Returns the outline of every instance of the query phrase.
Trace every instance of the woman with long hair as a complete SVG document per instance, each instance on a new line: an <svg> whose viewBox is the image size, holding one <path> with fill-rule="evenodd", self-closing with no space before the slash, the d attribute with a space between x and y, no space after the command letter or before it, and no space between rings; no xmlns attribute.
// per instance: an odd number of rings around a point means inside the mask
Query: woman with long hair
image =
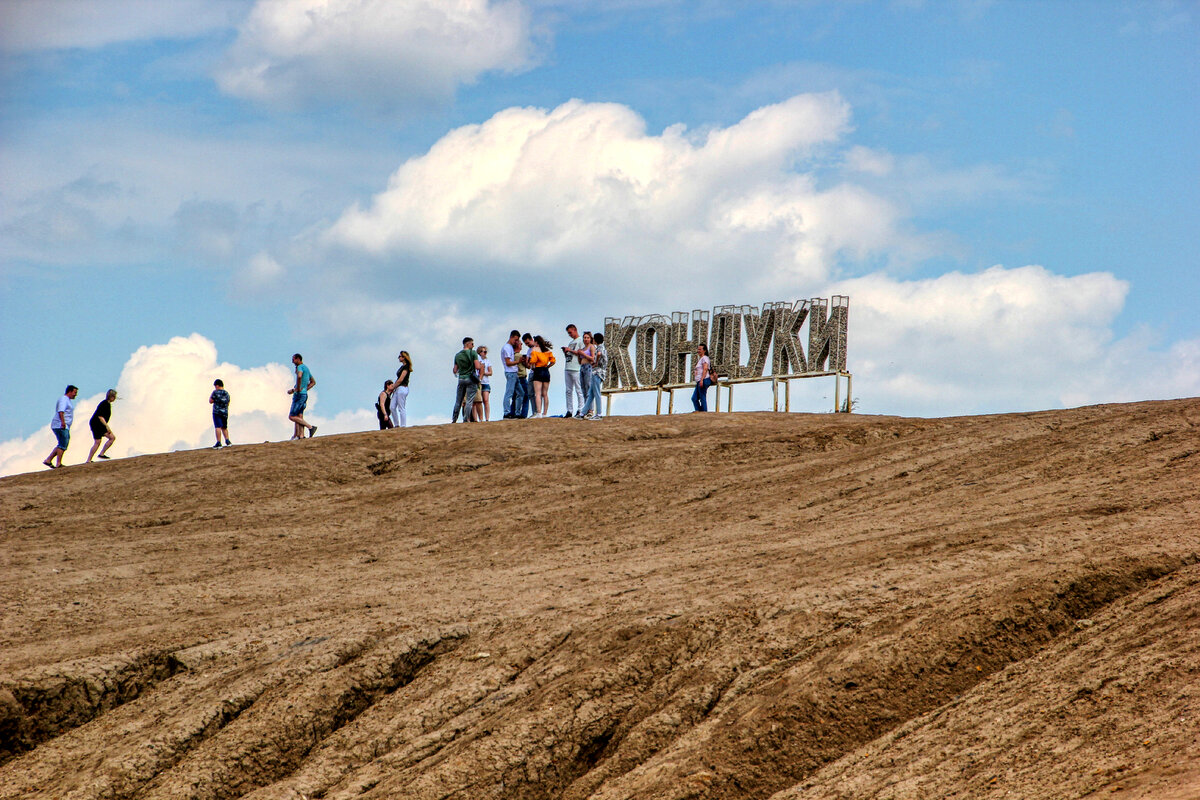
<svg viewBox="0 0 1200 800"><path fill-rule="evenodd" d="M552 343L539 335L534 337L534 345L529 356L529 364L532 369L532 378L534 393L534 416L546 417L548 410L548 395L550 379L549 367L555 364L555 357L552 351Z"/></svg>
<svg viewBox="0 0 1200 800"><path fill-rule="evenodd" d="M398 356L400 366L397 371L395 385L392 391L391 404L391 418L394 427L406 427L406 403L409 390L409 381L413 368L412 361L408 351L402 350Z"/></svg>
<svg viewBox="0 0 1200 800"><path fill-rule="evenodd" d="M479 360L481 366L478 376L480 384L477 391L475 401L476 421L490 421L490 396L491 390L490 379L493 374L493 367L487 358L488 350L487 345L477 348Z"/></svg>
<svg viewBox="0 0 1200 800"><path fill-rule="evenodd" d="M692 396L693 407L696 412L707 412L707 390L713 383L711 376L711 369L707 346L700 343L697 348L697 354L695 360L694 371L695 389Z"/></svg>
<svg viewBox="0 0 1200 800"><path fill-rule="evenodd" d="M586 413L587 401L589 397L595 357L595 347L592 332L584 331L582 335L583 345L579 352L580 368L580 381L584 400L575 416L578 419L583 419Z"/></svg>

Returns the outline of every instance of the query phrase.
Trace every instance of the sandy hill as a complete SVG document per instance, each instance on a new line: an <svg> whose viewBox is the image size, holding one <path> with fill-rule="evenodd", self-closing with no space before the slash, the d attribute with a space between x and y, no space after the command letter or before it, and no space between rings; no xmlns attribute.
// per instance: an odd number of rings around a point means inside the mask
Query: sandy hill
<svg viewBox="0 0 1200 800"><path fill-rule="evenodd" d="M776 798L1200 798L1200 400L1182 400L1001 416L925 420L844 415L717 414L588 422L549 420L409 429L147 457L0 479L0 798Z"/></svg>

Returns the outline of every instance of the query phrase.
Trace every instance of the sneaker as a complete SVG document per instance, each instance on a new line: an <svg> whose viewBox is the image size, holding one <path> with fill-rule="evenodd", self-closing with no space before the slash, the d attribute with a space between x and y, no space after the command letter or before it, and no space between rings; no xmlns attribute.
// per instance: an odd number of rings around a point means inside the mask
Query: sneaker
<svg viewBox="0 0 1200 800"><path fill-rule="evenodd" d="M101 454L96 457L100 459L106 460L110 459L110 457L104 454Z"/></svg>
<svg viewBox="0 0 1200 800"><path fill-rule="evenodd" d="M316 427L315 425L310 427L309 432L309 437L307 438L311 438L315 436L317 431L317 425Z"/></svg>
<svg viewBox="0 0 1200 800"><path fill-rule="evenodd" d="M226 440L224 444L225 447L229 447L232 446L232 442L228 440Z"/></svg>
<svg viewBox="0 0 1200 800"><path fill-rule="evenodd" d="M220 442L218 442L213 445L211 449L220 449L222 446Z"/></svg>
<svg viewBox="0 0 1200 800"><path fill-rule="evenodd" d="M585 415L581 412L577 412L574 416L575 419L583 419Z"/></svg>

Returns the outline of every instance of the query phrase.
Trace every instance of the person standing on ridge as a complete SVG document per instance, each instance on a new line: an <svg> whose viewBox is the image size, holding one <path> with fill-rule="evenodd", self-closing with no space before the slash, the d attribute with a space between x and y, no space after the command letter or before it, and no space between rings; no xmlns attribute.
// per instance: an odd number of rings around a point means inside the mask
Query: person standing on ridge
<svg viewBox="0 0 1200 800"><path fill-rule="evenodd" d="M574 409L577 405L582 412L584 401L580 372L581 362L579 357L583 347L583 342L579 337L577 327L573 324L568 324L565 330L570 339L568 343L561 348L565 356L564 371L564 378L566 401L566 411L562 417L569 418L574 417Z"/></svg>
<svg viewBox="0 0 1200 800"><path fill-rule="evenodd" d="M409 391L409 382L413 367L410 355L405 349L398 354L400 365L396 373L396 380L391 393L391 418L392 427L399 428L407 427L406 411L406 404Z"/></svg>
<svg viewBox="0 0 1200 800"><path fill-rule="evenodd" d="M296 352L292 358L296 374L296 383L294 387L288 390L288 394L293 396L289 418L294 424L294 433L292 440L304 438L303 433L307 427L309 438L314 437L318 426L308 424L302 415L306 408L308 391L317 384L308 367L304 365L302 355Z"/></svg>
<svg viewBox="0 0 1200 800"><path fill-rule="evenodd" d="M452 371L457 377L458 381L455 404L452 415L452 423L456 423L461 409L464 422L472 421L471 417L474 407L474 399L479 386L477 375L481 366L477 352L473 348L474 342L472 337L464 337L463 342L463 349L456 354L453 360Z"/></svg>
<svg viewBox="0 0 1200 800"><path fill-rule="evenodd" d="M528 362L531 369L531 378L533 385L534 407L534 416L545 418L548 412L548 394L551 377L549 367L554 365L555 359L552 349L552 343L539 335L534 337L534 346L529 353Z"/></svg>
<svg viewBox="0 0 1200 800"><path fill-rule="evenodd" d="M490 421L490 395L491 391L490 380L493 373L493 368L488 357L488 348L484 346L477 349L480 366L478 376L480 383L475 399L475 421Z"/></svg>
<svg viewBox="0 0 1200 800"><path fill-rule="evenodd" d="M115 440L115 435L111 430L110 424L112 411L112 402L119 398L116 389L110 389L106 394L105 399L99 403L89 422L94 441L85 463L91 463L94 456L104 460L110 459L106 454ZM96 452L100 447L102 438L107 440L97 457Z"/></svg>
<svg viewBox="0 0 1200 800"><path fill-rule="evenodd" d="M711 378L711 369L707 346L702 343L697 346L697 352L694 367L694 374L695 388L692 397L692 401L695 412L707 412L707 389L714 384Z"/></svg>
<svg viewBox="0 0 1200 800"><path fill-rule="evenodd" d="M213 384L214 388L210 396L209 401L212 406L212 413L216 442L212 449L220 449L223 435L225 447L231 446L228 430L228 419L230 399L229 393L225 390L222 379L216 379Z"/></svg>
<svg viewBox="0 0 1200 800"><path fill-rule="evenodd" d="M74 400L78 393L78 388L73 385L68 385L65 390L64 395L57 401L55 414L51 423L51 428L56 438L56 446L42 463L53 470L62 466L62 457L69 445L70 429L73 420Z"/></svg>
<svg viewBox="0 0 1200 800"><path fill-rule="evenodd" d="M608 366L608 357L604 342L604 337L602 333L596 333L593 337L593 361L591 382L584 419L595 420L602 419L601 402L603 385L606 379Z"/></svg>
<svg viewBox="0 0 1200 800"><path fill-rule="evenodd" d="M518 352L518 386L514 398L513 412L515 417L523 419L528 418L533 414L533 393L532 378L530 374L529 355L533 351L534 341L533 336L528 332L522 335L523 352Z"/></svg>
<svg viewBox="0 0 1200 800"><path fill-rule="evenodd" d="M514 400L519 382L519 353L521 345L520 331L514 329L510 333L508 340L501 350L501 358L505 382L504 396L502 403L502 419L510 419L515 417L514 406Z"/></svg>
<svg viewBox="0 0 1200 800"><path fill-rule="evenodd" d="M375 405L377 412L378 423L380 430L384 430L392 428L393 424L390 418L388 410L391 399L394 386L394 381L388 378L384 383L383 389L379 395Z"/></svg>

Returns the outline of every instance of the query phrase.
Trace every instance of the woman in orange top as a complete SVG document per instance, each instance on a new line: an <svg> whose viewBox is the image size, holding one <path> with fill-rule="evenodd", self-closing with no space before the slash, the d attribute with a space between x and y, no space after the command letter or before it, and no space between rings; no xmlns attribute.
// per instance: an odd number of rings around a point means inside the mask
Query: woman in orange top
<svg viewBox="0 0 1200 800"><path fill-rule="evenodd" d="M555 357L552 351L552 343L540 336L534 336L534 345L529 355L529 367L533 370L531 375L534 392L534 416L546 417L548 409L548 391L550 380L549 367L555 364Z"/></svg>

